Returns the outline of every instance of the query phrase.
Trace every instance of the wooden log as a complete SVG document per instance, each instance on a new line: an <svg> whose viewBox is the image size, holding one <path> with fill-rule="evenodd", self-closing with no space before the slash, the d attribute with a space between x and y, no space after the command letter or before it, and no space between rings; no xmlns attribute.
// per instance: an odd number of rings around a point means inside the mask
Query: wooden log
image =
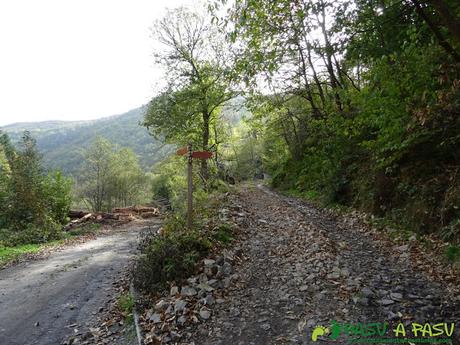
<svg viewBox="0 0 460 345"><path fill-rule="evenodd" d="M93 217L93 214L91 213L89 213L84 216L78 219L76 219L72 221L63 228L64 231L68 231L69 230L77 225L87 221L92 217Z"/></svg>
<svg viewBox="0 0 460 345"><path fill-rule="evenodd" d="M68 214L69 217L73 219L77 218L81 218L88 214L90 212L87 212L79 210L70 210Z"/></svg>

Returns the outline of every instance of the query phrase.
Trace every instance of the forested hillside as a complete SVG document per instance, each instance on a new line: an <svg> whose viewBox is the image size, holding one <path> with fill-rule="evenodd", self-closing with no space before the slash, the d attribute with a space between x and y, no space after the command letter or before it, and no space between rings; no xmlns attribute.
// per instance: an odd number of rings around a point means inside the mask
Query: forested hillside
<svg viewBox="0 0 460 345"><path fill-rule="evenodd" d="M0 129L8 133L13 143L19 142L24 130L28 130L36 140L38 149L44 156L44 166L49 169L60 169L66 174L74 175L80 168L83 160L82 153L98 136L104 137L119 147L131 148L139 157L142 167L146 170L150 169L153 164L164 158L171 149L158 140L152 140L147 131L138 124L142 120L145 107L141 107L122 114L91 121L50 121L34 123L19 123L6 126Z"/></svg>
<svg viewBox="0 0 460 345"><path fill-rule="evenodd" d="M403 228L425 233L434 231L447 239L457 238L460 230L460 150L460 4L456 1L320 1L236 1L228 17L220 18L232 43L239 47L236 68L249 93L250 108L255 115L252 127L263 141L263 163L273 177L273 186L323 202L353 206L393 221Z"/></svg>
<svg viewBox="0 0 460 345"><path fill-rule="evenodd" d="M210 13L202 15L181 10L172 11L155 25L155 36L166 48L156 53L157 62L169 71L168 85L162 94L151 101L144 123L154 135L162 134L168 142L179 144L191 141L203 150L213 148L223 163L232 166L234 175L245 179L248 171L260 175L262 169L271 176L274 187L327 204L337 204L355 207L391 221L405 229L422 232L436 232L447 239L457 238L459 232L460 168L460 36L460 5L454 1L298 1L231 1L215 2L209 5ZM244 126L228 131L219 113L230 98L243 94L252 116ZM205 178L209 175L207 163L202 161L200 175ZM229 6L222 17L222 3Z"/></svg>

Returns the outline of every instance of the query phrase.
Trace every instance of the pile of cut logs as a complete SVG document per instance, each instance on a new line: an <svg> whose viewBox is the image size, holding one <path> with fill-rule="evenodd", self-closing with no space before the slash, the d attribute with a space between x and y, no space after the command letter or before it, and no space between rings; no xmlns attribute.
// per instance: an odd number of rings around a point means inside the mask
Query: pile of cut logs
<svg viewBox="0 0 460 345"><path fill-rule="evenodd" d="M73 210L69 211L69 217L72 220L64 227L64 231L67 231L83 223L90 221L98 223L106 223L112 221L118 221L127 222L132 220L138 217L143 218L147 218L156 217L160 215L159 209L154 207L140 206L129 206L131 207L118 208L114 208L111 213L103 212L93 212L77 211Z"/></svg>

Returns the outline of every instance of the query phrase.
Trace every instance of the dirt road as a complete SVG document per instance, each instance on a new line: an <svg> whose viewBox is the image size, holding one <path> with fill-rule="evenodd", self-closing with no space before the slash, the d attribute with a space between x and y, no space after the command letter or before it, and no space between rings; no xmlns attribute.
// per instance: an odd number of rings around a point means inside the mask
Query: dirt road
<svg viewBox="0 0 460 345"><path fill-rule="evenodd" d="M214 305L210 322L203 323L191 338L195 344L216 345L314 344L312 337L314 330L321 336L328 331L317 326L329 327L334 337L338 337L334 344L346 344L349 333L340 327L349 324L390 323L395 326L400 323L409 329L413 323L453 323L460 328L460 297L440 280L435 282L412 264L411 247L417 245L415 241L402 245L387 248L384 242L376 239L353 218L336 216L302 201L282 196L261 186L242 188L237 200L239 214L247 214L247 223L244 238L235 244L235 252L244 253L244 262L234 270L239 280L229 287L224 302ZM458 345L460 336L456 327L452 342ZM428 331L421 338L432 339ZM341 326L330 328L334 320ZM327 341L331 339L326 336L320 340Z"/></svg>
<svg viewBox="0 0 460 345"><path fill-rule="evenodd" d="M78 333L83 328L88 326L108 300L113 297L114 290L113 283L117 276L127 265L135 252L138 234L147 224L140 222L133 222L90 241L51 254L47 259L20 264L0 271L0 345L42 345L59 344L70 335Z"/></svg>

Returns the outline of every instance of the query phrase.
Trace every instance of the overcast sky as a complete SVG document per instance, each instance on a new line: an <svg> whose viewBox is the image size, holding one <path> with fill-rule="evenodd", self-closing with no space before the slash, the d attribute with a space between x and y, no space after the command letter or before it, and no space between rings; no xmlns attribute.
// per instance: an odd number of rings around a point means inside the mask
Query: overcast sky
<svg viewBox="0 0 460 345"><path fill-rule="evenodd" d="M155 45L150 29L154 20L162 16L166 7L171 8L196 2L192 0L0 0L0 126L15 122L51 120L75 120L92 119L124 112L146 103L154 94L155 86L161 78L161 71L154 66L152 54Z"/></svg>

